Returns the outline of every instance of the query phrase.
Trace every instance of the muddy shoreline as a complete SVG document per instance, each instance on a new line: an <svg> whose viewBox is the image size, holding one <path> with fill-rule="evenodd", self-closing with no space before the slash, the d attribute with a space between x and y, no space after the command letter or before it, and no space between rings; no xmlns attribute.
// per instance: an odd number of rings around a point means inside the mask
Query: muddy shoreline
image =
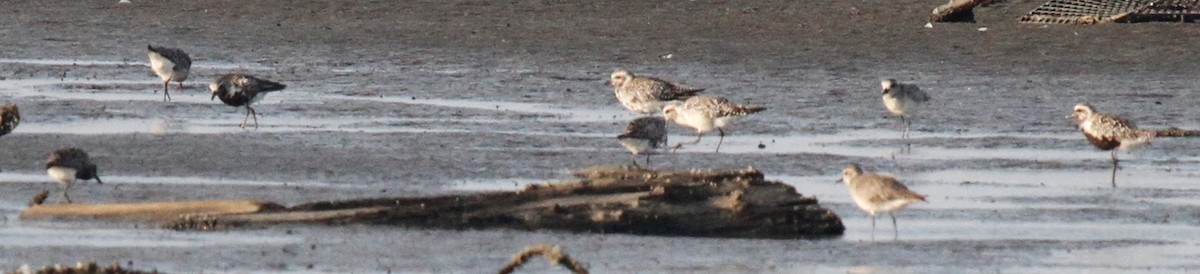
<svg viewBox="0 0 1200 274"><path fill-rule="evenodd" d="M922 27L930 9L943 1L731 2L724 1L626 2L355 1L351 2L272 1L251 3L133 0L133 5L107 1L13 1L0 10L0 101L20 104L24 120L14 133L0 138L0 246L0 265L120 261L171 272L335 272L474 273L494 271L524 246L537 243L558 244L597 273L692 272L718 273L765 272L1187 272L1200 268L1188 259L1200 255L1195 181L1200 177L1200 141L1168 138L1123 157L1118 190L1107 188L1108 153L1093 150L1063 116L1083 100L1152 128L1200 128L1195 72L1200 68L1200 30L1189 24L1164 23L1087 26L1020 25L1016 20L1040 1L1013 1L976 10L979 24L937 24L931 29ZM223 233L180 233L127 224L24 222L14 218L33 193L54 187L41 169L47 153L60 146L85 147L100 165L105 185L83 184L73 187L72 197L92 201L258 198L288 204L325 200L518 188L526 184L567 179L579 167L628 162L629 156L612 140L628 118L603 82L615 67L670 79L769 110L735 125L720 154L710 153L716 138L654 160L659 167L736 169L753 166L813 197L845 219L847 234L840 239L807 241L676 238L499 230L428 230L382 226L286 227ZM901 241L869 243L869 220L834 181L846 161L895 175L931 199L898 214ZM228 72L247 72L290 85L258 106L261 130L239 130L242 111L210 100L204 84ZM882 110L876 84L882 76L918 83L934 97L929 112L915 120L913 141L900 141L897 121ZM176 46L189 51L196 63L185 89L171 92L176 101L162 104L158 81L145 66L145 44ZM685 128L671 126L671 142L692 138ZM549 273L559 269L535 262L522 270Z"/></svg>

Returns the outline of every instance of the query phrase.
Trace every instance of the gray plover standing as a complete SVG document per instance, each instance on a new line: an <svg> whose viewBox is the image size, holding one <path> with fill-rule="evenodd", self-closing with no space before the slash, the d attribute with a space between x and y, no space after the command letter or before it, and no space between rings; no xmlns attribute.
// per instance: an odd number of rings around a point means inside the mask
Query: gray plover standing
<svg viewBox="0 0 1200 274"><path fill-rule="evenodd" d="M666 126L666 121L660 117L642 117L633 120L628 123L623 134L617 137L619 141L624 147L630 151L633 156L633 163L637 167L637 156L644 154L646 157L646 166L650 167L650 154L652 154L659 148L666 145L668 141Z"/></svg>
<svg viewBox="0 0 1200 274"><path fill-rule="evenodd" d="M885 106L891 113L899 116L904 127L902 138L907 138L909 134L909 129L911 122L910 116L917 112L922 103L930 100L929 96L914 84L906 84L897 82L895 79L886 79L881 82L882 92L882 99Z"/></svg>
<svg viewBox="0 0 1200 274"><path fill-rule="evenodd" d="M1118 167L1117 151L1127 151L1148 143L1157 135L1156 131L1138 129L1132 122L1117 116L1096 112L1093 107L1085 103L1079 103L1074 108L1072 114L1066 117L1076 121L1080 130L1093 146L1104 151L1111 151L1112 168L1111 181L1112 187L1116 189L1115 176Z"/></svg>
<svg viewBox="0 0 1200 274"><path fill-rule="evenodd" d="M240 126L244 128L247 121L253 114L255 128L258 129L257 115L256 111L250 105L260 101L270 92L283 90L287 85L242 74L228 74L220 77L214 82L210 84L213 99L220 98L223 103L233 107L244 106L246 109L246 116Z"/></svg>
<svg viewBox="0 0 1200 274"><path fill-rule="evenodd" d="M65 148L53 151L50 155L45 165L48 175L55 180L62 186L63 192L62 196L65 202L70 203L71 201L67 193L76 179L85 180L95 179L98 185L103 183L98 175L97 166L91 162L87 153L80 149L76 148Z"/></svg>
<svg viewBox="0 0 1200 274"><path fill-rule="evenodd" d="M681 103L675 103L669 104L662 109L665 119L681 125L695 129L698 135L696 139L688 144L694 144L699 142L704 134L715 129L719 132L720 139L715 152L719 152L725 133L723 128L735 122L744 116L765 110L765 107L749 107L733 103L724 98L708 95L701 95L689 98ZM674 151L681 147L684 143L674 145Z"/></svg>
<svg viewBox="0 0 1200 274"><path fill-rule="evenodd" d="M164 101L169 101L170 98L168 90L169 82L174 81L178 82L181 89L183 88L182 82L188 78L191 64L191 59L186 53L179 49L164 47L156 47L148 45L150 64L152 70L164 81Z"/></svg>
<svg viewBox="0 0 1200 274"><path fill-rule="evenodd" d="M653 77L637 76L625 70L618 69L612 73L609 84L615 87L614 93L619 102L626 108L631 111L642 114L652 114L659 113L666 104L671 101L684 100L703 91L703 89L685 87Z"/></svg>
<svg viewBox="0 0 1200 274"><path fill-rule="evenodd" d="M917 201L925 201L926 196L912 191L892 177L869 173L865 174L857 164L848 164L843 171L841 182L847 184L852 198L858 207L868 213L871 217L871 237L873 242L875 238L876 217L878 212L887 212L892 219L894 231L894 240L898 238L898 228L893 211L902 209Z"/></svg>
<svg viewBox="0 0 1200 274"><path fill-rule="evenodd" d="M20 123L20 116L18 108L15 104L9 103L10 104L0 105L0 136L2 136L12 132Z"/></svg>

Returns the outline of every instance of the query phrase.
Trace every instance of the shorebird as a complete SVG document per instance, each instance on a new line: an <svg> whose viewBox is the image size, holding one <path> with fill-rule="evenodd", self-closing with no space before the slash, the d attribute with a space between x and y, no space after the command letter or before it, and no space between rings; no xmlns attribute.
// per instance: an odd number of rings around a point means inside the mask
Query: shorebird
<svg viewBox="0 0 1200 274"><path fill-rule="evenodd" d="M749 107L733 103L724 98L707 95L702 95L689 98L681 103L673 103L666 106L662 109L665 119L681 125L695 129L698 135L696 139L688 144L694 144L699 142L704 134L715 129L719 132L720 139L715 152L719 152L725 133L723 128L735 122L746 115L759 112L766 109L762 107ZM680 143L673 146L673 150L679 149L685 143Z"/></svg>
<svg viewBox="0 0 1200 274"><path fill-rule="evenodd" d="M645 114L659 113L667 102L687 99L703 91L703 89L685 87L652 77L636 76L626 70L618 69L612 73L609 84L615 87L614 92L617 99L625 108L636 113Z"/></svg>
<svg viewBox="0 0 1200 274"><path fill-rule="evenodd" d="M20 123L20 116L18 108L15 104L9 103L10 104L0 105L0 136L2 136L12 132Z"/></svg>
<svg viewBox="0 0 1200 274"><path fill-rule="evenodd" d="M76 148L65 148L53 151L50 156L45 165L48 175L55 180L62 186L63 192L62 196L66 203L70 203L71 201L67 193L76 179L85 180L95 179L98 185L103 183L98 175L97 166L90 161L87 153L80 149Z"/></svg>
<svg viewBox="0 0 1200 274"><path fill-rule="evenodd" d="M1118 167L1117 150L1128 151L1148 143L1158 135L1156 131L1139 129L1131 122L1123 118L1113 115L1097 112L1093 107L1086 103L1080 103L1075 106L1072 114L1066 117L1074 120L1078 123L1078 127L1091 144L1103 151L1111 151L1112 168L1111 181L1112 187L1116 189L1115 176Z"/></svg>
<svg viewBox="0 0 1200 274"><path fill-rule="evenodd" d="M182 82L187 79L190 71L191 63L190 57L180 49L164 47L156 47L148 45L150 64L151 69L164 81L164 101L169 101L170 98L168 90L169 82L174 81L178 82L180 89L184 88Z"/></svg>
<svg viewBox="0 0 1200 274"><path fill-rule="evenodd" d="M849 186L851 197L859 208L867 212L871 217L872 230L871 235L873 242L875 238L876 212L887 212L892 219L894 231L894 240L898 238L898 229L893 211L902 209L917 201L925 201L926 196L912 191L892 177L870 173L865 174L857 164L849 164L844 167L841 181Z"/></svg>
<svg viewBox="0 0 1200 274"><path fill-rule="evenodd" d="M909 117L917 111L923 103L930 100L929 96L914 84L906 84L897 82L895 79L885 79L881 83L882 100L888 111L900 117L904 128L902 138L907 138L909 134L909 129L911 122Z"/></svg>
<svg viewBox="0 0 1200 274"><path fill-rule="evenodd" d="M620 143L633 154L633 165L637 166L637 156L644 154L646 157L646 165L650 167L650 154L653 154L655 150L667 144L668 140L666 126L666 121L660 117L642 117L633 120L628 123L623 134L617 136Z"/></svg>
<svg viewBox="0 0 1200 274"><path fill-rule="evenodd" d="M253 115L255 128L258 129L257 115L256 111L251 107L251 104L260 101L270 92L286 89L286 85L271 81L257 78L253 76L242 74L228 74L220 77L214 82L209 84L212 92L212 99L220 98L223 103L233 107L245 106L246 110L246 116L240 126L244 129L248 119Z"/></svg>

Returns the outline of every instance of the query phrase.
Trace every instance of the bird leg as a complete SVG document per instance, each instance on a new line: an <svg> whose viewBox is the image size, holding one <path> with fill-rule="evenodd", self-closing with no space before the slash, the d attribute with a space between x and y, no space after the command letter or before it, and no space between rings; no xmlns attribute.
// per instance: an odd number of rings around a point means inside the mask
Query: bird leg
<svg viewBox="0 0 1200 274"><path fill-rule="evenodd" d="M70 183L63 185L63 190L62 197L64 202L65 200L65 203L72 203L72 202L69 197L67 192L68 192L71 185Z"/></svg>
<svg viewBox="0 0 1200 274"><path fill-rule="evenodd" d="M168 90L169 86L170 79L169 79L164 82L164 102L169 101L170 101L170 98Z"/></svg>
<svg viewBox="0 0 1200 274"><path fill-rule="evenodd" d="M903 129L902 138L906 140L909 136L909 127L910 123L906 116L901 115L900 117L902 121L902 125L904 126L904 131Z"/></svg>
<svg viewBox="0 0 1200 274"><path fill-rule="evenodd" d="M640 167L640 166L637 161L637 155L632 155L631 160L632 163L634 167Z"/></svg>
<svg viewBox="0 0 1200 274"><path fill-rule="evenodd" d="M650 160L650 154L646 154L646 163L648 169L651 165Z"/></svg>
<svg viewBox="0 0 1200 274"><path fill-rule="evenodd" d="M894 237L893 241L898 240L898 228L896 220L893 213L889 211L889 215L891 218L893 223L894 233Z"/></svg>
<svg viewBox="0 0 1200 274"><path fill-rule="evenodd" d="M246 110L246 115L241 126L241 128L245 128L246 123L248 119L252 116L254 117L254 123L255 129L258 129L257 115L256 111L247 104L246 106L247 112Z"/></svg>
<svg viewBox="0 0 1200 274"><path fill-rule="evenodd" d="M686 142L686 144L695 144L701 141L701 139L703 135L702 131L701 133L698 133L697 138L694 140L690 142ZM678 143L672 148L672 152L675 152L685 144L684 142L680 142L682 143Z"/></svg>
<svg viewBox="0 0 1200 274"><path fill-rule="evenodd" d="M178 83L177 81L179 89L181 90L185 89L184 84L183 85L182 81L179 81Z"/></svg>
<svg viewBox="0 0 1200 274"><path fill-rule="evenodd" d="M875 235L876 219L876 215L872 214L871 217L871 239L873 243L875 240Z"/></svg>
<svg viewBox="0 0 1200 274"><path fill-rule="evenodd" d="M1112 188L1116 188L1117 187L1115 183L1115 175L1117 171L1118 167L1117 151L1118 150L1114 149L1111 154L1112 158L1112 165L1111 182Z"/></svg>
<svg viewBox="0 0 1200 274"><path fill-rule="evenodd" d="M723 138L725 135L725 134L723 130L724 129L718 128L719 136L719 140L715 153L719 153L719 150L723 142Z"/></svg>

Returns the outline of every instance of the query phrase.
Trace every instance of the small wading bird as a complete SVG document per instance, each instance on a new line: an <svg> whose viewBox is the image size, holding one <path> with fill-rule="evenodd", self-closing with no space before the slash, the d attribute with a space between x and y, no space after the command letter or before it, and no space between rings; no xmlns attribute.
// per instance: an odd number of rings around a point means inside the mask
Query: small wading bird
<svg viewBox="0 0 1200 274"><path fill-rule="evenodd" d="M10 104L0 105L0 136L2 136L12 132L20 123L20 116L18 108L15 104L9 103Z"/></svg>
<svg viewBox="0 0 1200 274"><path fill-rule="evenodd" d="M148 45L150 64L152 70L164 81L164 101L170 101L169 91L168 93L169 82L174 81L178 82L181 90L183 87L183 82L188 78L191 64L191 59L186 53L179 49L163 47L156 47Z"/></svg>
<svg viewBox="0 0 1200 274"><path fill-rule="evenodd" d="M72 203L67 193L76 179L85 180L95 179L98 185L103 183L98 175L97 166L90 161L87 153L80 149L76 148L65 148L53 151L50 155L45 165L48 175L59 183L63 190L62 197L66 203Z"/></svg>
<svg viewBox="0 0 1200 274"><path fill-rule="evenodd" d="M1157 135L1157 131L1138 129L1132 122L1120 117L1098 112L1091 106L1085 103L1080 103L1074 106L1073 113L1065 118L1076 120L1079 129L1093 146L1104 151L1111 151L1112 168L1111 181L1112 187L1116 189L1115 176L1118 167L1117 152L1130 150L1149 143Z"/></svg>
<svg viewBox="0 0 1200 274"><path fill-rule="evenodd" d="M261 100L270 92L286 89L286 85L270 81L257 78L253 76L241 74L228 74L220 77L214 82L209 85L212 92L212 99L220 98L223 103L233 107L244 106L246 109L246 116L240 126L244 129L248 119L254 115L254 127L258 129L257 115L256 111L250 105Z"/></svg>
<svg viewBox="0 0 1200 274"><path fill-rule="evenodd" d="M904 127L902 138L907 138L909 135L909 129L911 122L911 116L918 111L923 103L930 100L929 96L914 84L906 84L897 82L895 79L886 79L881 82L883 104L888 111L900 117L902 123Z"/></svg>
<svg viewBox="0 0 1200 274"><path fill-rule="evenodd" d="M699 142L704 134L715 129L719 132L720 139L715 152L719 152L725 133L723 128L735 122L744 116L765 110L765 107L747 107L730 102L726 99L709 95L693 96L681 103L669 104L662 109L665 119L681 125L695 129L698 135L696 139L686 144L695 144ZM673 150L677 150L686 143L680 143L673 146Z"/></svg>
<svg viewBox="0 0 1200 274"><path fill-rule="evenodd" d="M650 155L654 153L656 149L666 145L668 141L667 137L666 122L662 117L642 117L633 120L628 123L623 134L617 137L621 145L630 151L633 156L633 164L637 167L637 156L644 154L646 157L646 166L650 167Z"/></svg>
<svg viewBox="0 0 1200 274"><path fill-rule="evenodd" d="M614 93L621 105L631 111L641 114L652 114L659 113L667 102L687 99L703 91L702 89L683 87L654 77L636 76L625 70L618 69L612 73L609 84L615 87Z"/></svg>
<svg viewBox="0 0 1200 274"><path fill-rule="evenodd" d="M857 164L848 164L843 171L841 182L849 186L851 197L859 208L867 212L871 218L871 239L875 241L876 216L878 212L887 212L892 219L894 231L894 240L898 238L898 227L893 211L902 209L917 201L925 201L926 196L912 191L892 177L869 173L865 174Z"/></svg>

